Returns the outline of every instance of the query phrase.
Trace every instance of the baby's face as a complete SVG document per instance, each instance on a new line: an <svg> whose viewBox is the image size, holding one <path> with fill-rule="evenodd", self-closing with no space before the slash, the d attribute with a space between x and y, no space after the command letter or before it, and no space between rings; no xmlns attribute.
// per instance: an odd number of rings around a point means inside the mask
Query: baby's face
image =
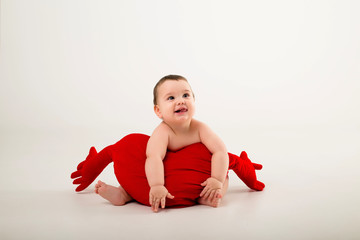
<svg viewBox="0 0 360 240"><path fill-rule="evenodd" d="M169 123L180 123L188 121L192 118L195 112L195 107L193 95L192 91L189 85L186 81L182 80L177 81L175 80L168 80L161 85L158 89L157 96L157 104L154 108L155 112L164 122Z"/></svg>

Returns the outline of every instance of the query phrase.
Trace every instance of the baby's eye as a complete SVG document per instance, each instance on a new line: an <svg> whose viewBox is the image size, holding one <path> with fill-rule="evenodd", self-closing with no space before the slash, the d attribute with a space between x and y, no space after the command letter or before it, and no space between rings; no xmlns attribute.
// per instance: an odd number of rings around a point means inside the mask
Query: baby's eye
<svg viewBox="0 0 360 240"><path fill-rule="evenodd" d="M174 100L174 98L175 97L172 96L168 97L167 101L168 100Z"/></svg>
<svg viewBox="0 0 360 240"><path fill-rule="evenodd" d="M185 98L189 97L190 95L187 93L186 93L182 96Z"/></svg>

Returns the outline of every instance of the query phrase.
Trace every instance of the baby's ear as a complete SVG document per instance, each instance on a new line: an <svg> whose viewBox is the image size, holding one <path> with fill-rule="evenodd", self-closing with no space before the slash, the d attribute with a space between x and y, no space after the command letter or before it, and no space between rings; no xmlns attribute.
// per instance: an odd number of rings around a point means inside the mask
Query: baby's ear
<svg viewBox="0 0 360 240"><path fill-rule="evenodd" d="M154 111L157 116L161 119L162 119L162 115L160 111L160 109L158 105L154 105Z"/></svg>

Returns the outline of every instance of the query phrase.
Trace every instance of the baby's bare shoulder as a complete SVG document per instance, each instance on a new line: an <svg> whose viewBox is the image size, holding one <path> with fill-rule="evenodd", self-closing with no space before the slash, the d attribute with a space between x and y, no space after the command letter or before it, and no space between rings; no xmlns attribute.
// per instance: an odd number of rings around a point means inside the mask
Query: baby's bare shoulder
<svg viewBox="0 0 360 240"><path fill-rule="evenodd" d="M159 124L155 129L153 133L154 135L154 133L157 134L166 135L164 134L168 135L169 135L169 134L171 130L171 128L165 123L163 122Z"/></svg>
<svg viewBox="0 0 360 240"><path fill-rule="evenodd" d="M165 154L169 140L169 133L166 124L162 123L155 128L155 129L150 137L150 138L147 145L147 151L146 149L147 156L159 154L161 154L161 158L163 158L163 154L164 156Z"/></svg>
<svg viewBox="0 0 360 240"><path fill-rule="evenodd" d="M193 129L196 129L198 131L207 131L205 130L209 129L208 125L203 122L202 122L198 120L193 119L192 124Z"/></svg>

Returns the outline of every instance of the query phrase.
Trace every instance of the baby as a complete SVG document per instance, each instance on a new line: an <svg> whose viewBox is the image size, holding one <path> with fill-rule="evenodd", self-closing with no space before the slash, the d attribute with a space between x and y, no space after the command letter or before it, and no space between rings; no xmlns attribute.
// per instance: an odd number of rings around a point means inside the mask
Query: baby
<svg viewBox="0 0 360 240"><path fill-rule="evenodd" d="M198 203L215 207L219 206L221 199L224 195L228 186L228 182L227 173L229 165L229 158L226 147L220 138L205 124L193 118L195 111L195 99L191 88L186 78L178 75L168 75L159 80L154 89L154 110L156 114L162 121L154 131L149 140L147 145L146 154L145 171L150 188L149 201L153 211L156 212L161 208L165 208L167 198L173 199L175 196L168 192L164 185L164 171L163 160L166 154L167 150L177 150L194 143L201 142L205 145L212 154L211 165L211 177L201 184L204 188L200 194L198 199ZM132 197L121 187L114 187L99 181L95 187L94 191L115 205L122 205L132 200Z"/></svg>

